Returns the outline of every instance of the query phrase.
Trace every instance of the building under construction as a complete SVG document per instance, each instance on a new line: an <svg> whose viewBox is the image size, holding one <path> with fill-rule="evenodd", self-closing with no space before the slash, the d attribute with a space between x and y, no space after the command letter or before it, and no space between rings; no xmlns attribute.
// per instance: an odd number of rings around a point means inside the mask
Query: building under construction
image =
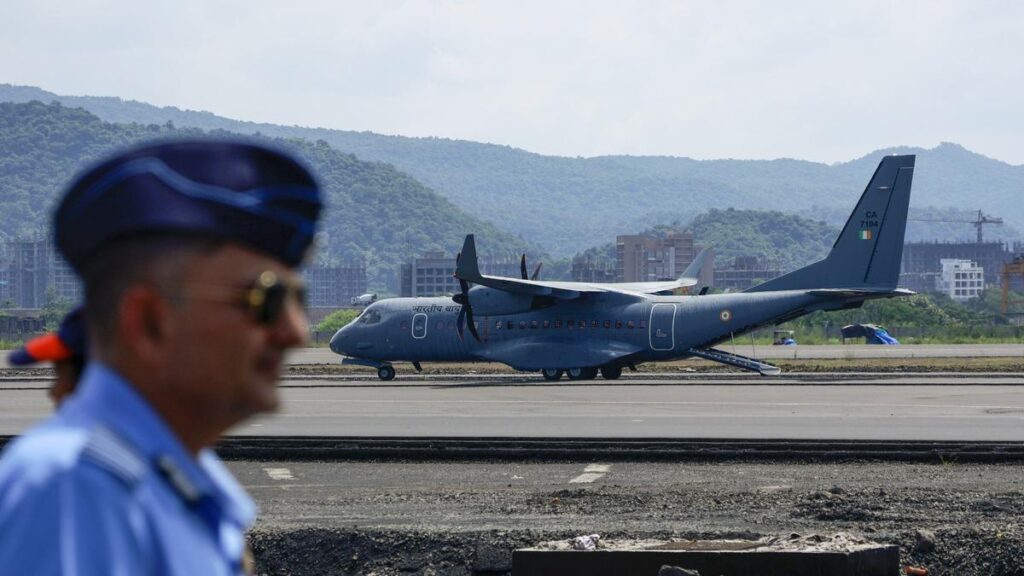
<svg viewBox="0 0 1024 576"><path fill-rule="evenodd" d="M1010 249L1002 242L912 242L904 244L900 282L901 286L919 292L933 292L937 290L937 281L941 275L942 268L941 259L969 260L984 269L984 286L994 286L999 284L1001 271L1004 264L1010 262L1024 249L1024 245L1018 242Z"/></svg>

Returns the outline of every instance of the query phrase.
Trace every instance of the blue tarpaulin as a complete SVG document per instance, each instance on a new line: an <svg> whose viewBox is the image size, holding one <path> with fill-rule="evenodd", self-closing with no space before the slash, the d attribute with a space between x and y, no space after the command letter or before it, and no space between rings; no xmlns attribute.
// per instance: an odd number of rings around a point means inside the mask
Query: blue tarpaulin
<svg viewBox="0 0 1024 576"><path fill-rule="evenodd" d="M882 327L871 324L855 324L842 327L842 335L844 339L851 338L864 337L867 344L899 345L898 340L893 337Z"/></svg>

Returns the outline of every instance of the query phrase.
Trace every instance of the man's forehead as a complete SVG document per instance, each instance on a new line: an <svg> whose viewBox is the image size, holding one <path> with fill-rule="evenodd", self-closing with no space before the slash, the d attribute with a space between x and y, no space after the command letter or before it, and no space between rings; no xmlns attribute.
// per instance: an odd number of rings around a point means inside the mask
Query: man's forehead
<svg viewBox="0 0 1024 576"><path fill-rule="evenodd" d="M298 271L282 262L266 254L235 243L226 243L217 249L195 260L193 265L187 267L185 273L192 279L199 277L209 279L214 278L235 281L253 281L266 271L271 271L281 278L293 281L300 277Z"/></svg>

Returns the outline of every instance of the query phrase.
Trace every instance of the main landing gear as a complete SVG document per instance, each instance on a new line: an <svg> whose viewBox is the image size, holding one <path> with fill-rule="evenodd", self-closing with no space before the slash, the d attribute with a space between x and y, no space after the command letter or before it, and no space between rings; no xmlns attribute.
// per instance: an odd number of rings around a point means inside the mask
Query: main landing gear
<svg viewBox="0 0 1024 576"><path fill-rule="evenodd" d="M604 379L609 380L615 380L621 377L622 371L622 366L618 365L606 365L599 368L594 367L559 369L552 368L542 369L541 373L545 380L550 381L558 381L565 373L569 380L577 381L584 380L591 380L595 378L599 372Z"/></svg>
<svg viewBox="0 0 1024 576"><path fill-rule="evenodd" d="M396 374L395 369L390 365L386 364L379 367L377 371L377 374L380 380L385 381L389 381L394 379Z"/></svg>

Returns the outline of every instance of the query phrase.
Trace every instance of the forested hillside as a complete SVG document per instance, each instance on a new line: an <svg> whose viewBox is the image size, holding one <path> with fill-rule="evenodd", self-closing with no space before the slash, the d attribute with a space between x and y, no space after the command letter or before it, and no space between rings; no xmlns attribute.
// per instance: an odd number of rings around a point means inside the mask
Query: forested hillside
<svg viewBox="0 0 1024 576"><path fill-rule="evenodd" d="M724 210L714 209L698 215L685 225L676 222L670 225L660 225L644 230L644 234L661 237L672 231L685 230L694 233L695 244L714 247L716 268L728 267L736 256L757 256L770 266L787 272L826 257L840 229L820 221L775 211L737 210L729 208ZM600 262L614 262L616 251L614 241L579 252L575 258Z"/></svg>
<svg viewBox="0 0 1024 576"><path fill-rule="evenodd" d="M365 259L373 288L384 288L402 261L425 250L443 250L451 255L460 247L465 233L481 234L480 250L483 257L514 255L524 251L537 259L540 250L493 226L468 215L409 176L383 163L365 162L331 148L325 141L277 140L273 143L291 149L310 164L326 189L327 208L322 226L325 242L318 257L330 261ZM85 110L35 102L23 104L0 103L0 206L0 233L4 236L29 234L48 230L51 208L74 173L112 150L143 140L210 134L201 130L176 128L171 125L108 124Z"/></svg>
<svg viewBox="0 0 1024 576"><path fill-rule="evenodd" d="M788 159L765 161L727 160L696 161L688 158L619 156L580 158L544 156L505 146L436 138L412 138L360 132L281 126L231 120L208 113L158 107L112 98L59 96L35 88L0 85L0 100L58 99L68 105L82 106L106 120L161 125L171 120L176 125L324 141L361 159L388 162L443 195L465 211L539 244L556 256L566 256L613 239L616 233L631 233L675 220L687 221L699 213L714 208L773 210L798 213L842 225L884 153L918 153L912 210L935 206L937 211L984 212L1005 217L1008 227L986 229L991 238L1013 238L1024 225L1024 202L1018 202L1024 187L1024 166L1013 166L978 155L951 143L928 150L906 148L876 151L851 162L831 165ZM943 239L950 230L958 237L971 236L970 225L935 226L910 224L908 239Z"/></svg>

